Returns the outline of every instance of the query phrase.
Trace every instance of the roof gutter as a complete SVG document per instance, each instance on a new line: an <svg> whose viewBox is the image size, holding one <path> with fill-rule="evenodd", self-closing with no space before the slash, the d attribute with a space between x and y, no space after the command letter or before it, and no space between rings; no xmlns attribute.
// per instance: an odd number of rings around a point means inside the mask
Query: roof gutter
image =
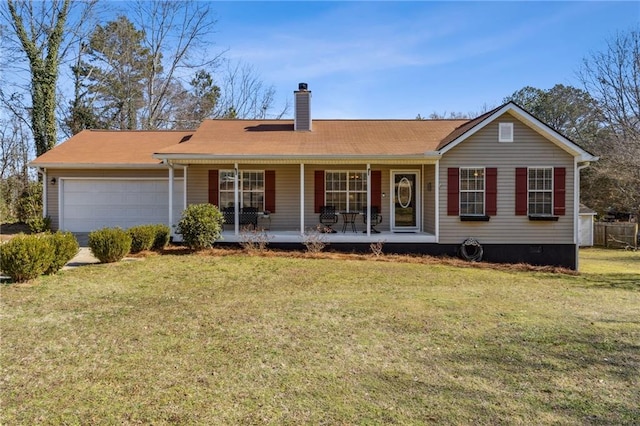
<svg viewBox="0 0 640 426"><path fill-rule="evenodd" d="M204 160L228 162L229 161L268 161L270 160L296 162L333 161L339 160L344 161L400 161L404 160L417 161L422 161L426 160L431 161L439 159L442 156L436 152L431 151L420 154L398 155L319 155L315 154L307 155L249 155L233 154L225 155L203 154L167 154L159 153L153 154L153 157L165 161L183 161L196 160L200 161Z"/></svg>
<svg viewBox="0 0 640 426"><path fill-rule="evenodd" d="M133 163L56 163L35 163L31 162L27 165L32 168L64 169L164 169L167 167L162 163L147 164Z"/></svg>

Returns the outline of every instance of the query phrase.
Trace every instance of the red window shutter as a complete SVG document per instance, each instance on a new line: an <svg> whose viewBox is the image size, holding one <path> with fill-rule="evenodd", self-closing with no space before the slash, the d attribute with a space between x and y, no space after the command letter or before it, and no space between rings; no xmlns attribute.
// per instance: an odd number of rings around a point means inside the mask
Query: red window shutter
<svg viewBox="0 0 640 426"><path fill-rule="evenodd" d="M265 210L269 211L272 213L276 213L276 187L275 170L265 170Z"/></svg>
<svg viewBox="0 0 640 426"><path fill-rule="evenodd" d="M528 205L528 173L527 168L516 168L516 184L515 193L516 197L515 202L515 215L527 215Z"/></svg>
<svg viewBox="0 0 640 426"><path fill-rule="evenodd" d="M459 215L459 168L448 168L447 195L447 215Z"/></svg>
<svg viewBox="0 0 640 426"><path fill-rule="evenodd" d="M208 203L218 206L219 204L219 170L209 170L208 191Z"/></svg>
<svg viewBox="0 0 640 426"><path fill-rule="evenodd" d="M554 170L554 177L553 200L554 204L553 209L553 215L565 215L566 209L566 169L563 167L555 167Z"/></svg>
<svg viewBox="0 0 640 426"><path fill-rule="evenodd" d="M325 200L325 175L324 170L316 170L314 176L314 192L315 196L314 198L315 202L314 205L315 209L315 213L320 213L321 208L324 204Z"/></svg>
<svg viewBox="0 0 640 426"><path fill-rule="evenodd" d="M495 216L497 213L497 168L486 168L485 172L486 188L486 199L485 214L488 216Z"/></svg>
<svg viewBox="0 0 640 426"><path fill-rule="evenodd" d="M381 211L382 205L381 192L382 194L382 174L380 170L371 170L371 205L378 208L378 211Z"/></svg>

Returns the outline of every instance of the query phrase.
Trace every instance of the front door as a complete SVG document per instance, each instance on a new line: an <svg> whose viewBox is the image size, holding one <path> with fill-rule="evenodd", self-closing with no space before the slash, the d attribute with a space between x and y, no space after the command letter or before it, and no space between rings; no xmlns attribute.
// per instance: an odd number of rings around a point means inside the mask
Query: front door
<svg viewBox="0 0 640 426"><path fill-rule="evenodd" d="M392 175L393 189L391 223L392 231L397 232L412 232L419 231L420 205L419 198L419 173L415 171L393 171Z"/></svg>

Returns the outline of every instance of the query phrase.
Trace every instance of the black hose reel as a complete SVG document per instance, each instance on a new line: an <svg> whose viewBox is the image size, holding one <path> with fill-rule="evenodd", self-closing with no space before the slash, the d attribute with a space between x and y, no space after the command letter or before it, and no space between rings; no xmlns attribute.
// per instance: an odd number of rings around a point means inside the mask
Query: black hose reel
<svg viewBox="0 0 640 426"><path fill-rule="evenodd" d="M480 243L476 239L472 238L467 238L461 245L458 251L459 256L464 260L477 262L482 260L483 253L483 249Z"/></svg>

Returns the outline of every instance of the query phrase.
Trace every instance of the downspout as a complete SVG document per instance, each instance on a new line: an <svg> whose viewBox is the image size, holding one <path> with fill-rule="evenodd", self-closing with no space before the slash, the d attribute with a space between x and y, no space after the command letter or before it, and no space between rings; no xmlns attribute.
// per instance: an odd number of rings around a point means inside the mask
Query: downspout
<svg viewBox="0 0 640 426"><path fill-rule="evenodd" d="M580 192L580 171L590 165L590 163L586 162L580 165L576 156L574 171L575 169L574 182L574 241L576 253L575 255L576 261L576 271L579 271L579 234L578 236L579 228L579 214Z"/></svg>
<svg viewBox="0 0 640 426"><path fill-rule="evenodd" d="M367 220L366 227L367 237L371 237L371 167L369 162L366 166L367 178L367 210L366 214Z"/></svg>
<svg viewBox="0 0 640 426"><path fill-rule="evenodd" d="M420 219L419 232L424 232L424 224L426 200L426 185L425 166L423 163L421 166L420 193L421 193L421 204Z"/></svg>
<svg viewBox="0 0 640 426"><path fill-rule="evenodd" d="M41 173L43 177L42 204L42 214L43 218L46 218L48 214L47 204L48 194L48 180L47 169L45 168L38 168L39 173Z"/></svg>
<svg viewBox="0 0 640 426"><path fill-rule="evenodd" d="M440 226L439 228L440 216L440 209L439 205L440 199L440 183L439 158L435 165L435 178L434 185L435 195L434 193L435 199L435 207L434 205L435 213L435 235L436 243L439 243L439 234Z"/></svg>
<svg viewBox="0 0 640 426"><path fill-rule="evenodd" d="M171 163L167 162L169 169L169 192L168 196L169 212L169 224L171 231L171 236L174 236L173 204L174 182L174 167Z"/></svg>

